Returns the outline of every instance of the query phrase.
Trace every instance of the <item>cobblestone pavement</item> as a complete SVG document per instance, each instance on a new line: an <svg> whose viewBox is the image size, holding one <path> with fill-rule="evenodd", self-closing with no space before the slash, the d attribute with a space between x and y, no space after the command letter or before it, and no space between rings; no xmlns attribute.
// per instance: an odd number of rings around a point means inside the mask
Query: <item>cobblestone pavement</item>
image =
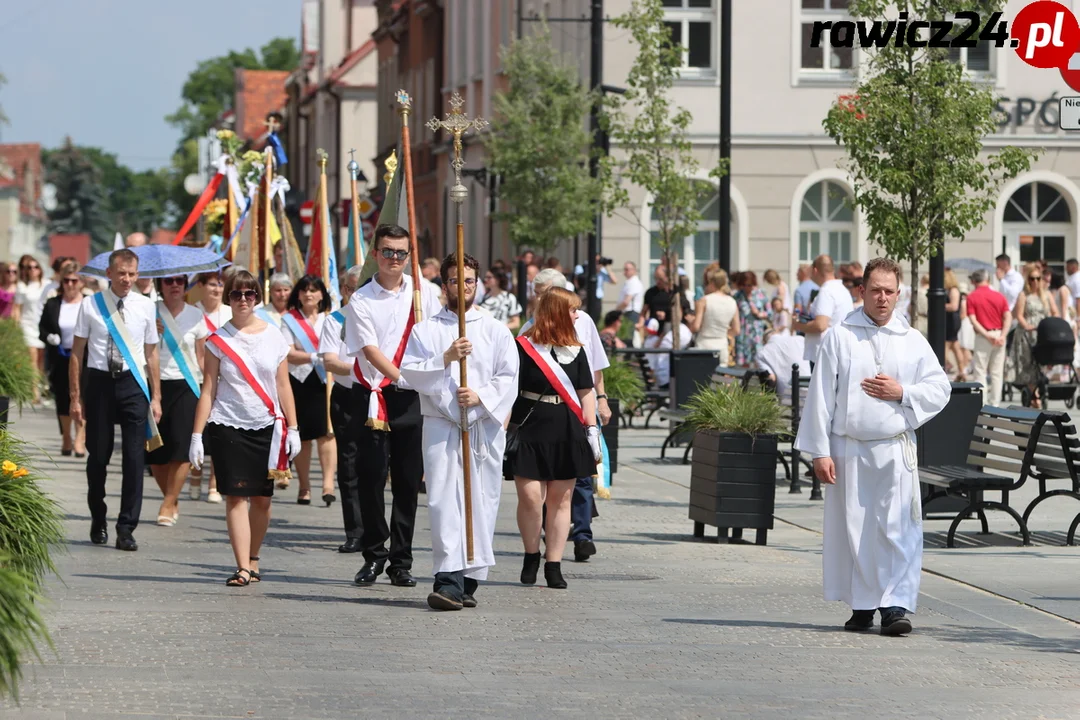
<svg viewBox="0 0 1080 720"><path fill-rule="evenodd" d="M767 547L694 541L686 509L688 468L656 462L660 433L624 432L613 501L601 502L595 529L600 554L587 564L567 563L568 591L520 586L513 488L506 484L496 539L498 565L478 594L479 608L455 613L431 613L424 602L430 580L430 537L426 506L418 514L415 570L422 584L414 589L393 588L384 579L369 589L351 584L360 560L333 551L342 539L340 509L296 506L294 490L279 493L262 562L264 582L245 589L225 588L223 581L233 569L221 505L182 501L180 523L171 529L153 526L160 495L149 478L137 554L89 544L82 463L58 456L49 486L68 512L69 553L59 558L61 578L52 582L47 615L57 651L27 670L20 708L0 702L0 718L410 718L414 717L763 718L1076 718L1080 704L1080 628L1071 622L941 575L925 573L915 634L901 640L842 632L847 608L820 600L820 538L808 518L820 517L820 505L783 493L778 513L795 513L802 523L778 522ZM997 575L1024 572L1026 592L1039 594L1041 581L1065 594L1055 600L1077 617L1076 565L1059 581L1036 571L1048 559L996 549ZM26 412L14 428L46 451L58 452L54 420L48 411ZM110 474L110 521L118 506L119 470Z"/></svg>

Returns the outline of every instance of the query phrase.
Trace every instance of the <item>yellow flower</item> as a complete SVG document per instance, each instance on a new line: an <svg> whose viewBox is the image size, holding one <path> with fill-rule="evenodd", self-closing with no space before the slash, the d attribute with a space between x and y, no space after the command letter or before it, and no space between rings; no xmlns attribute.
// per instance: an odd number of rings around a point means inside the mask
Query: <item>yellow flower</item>
<svg viewBox="0 0 1080 720"><path fill-rule="evenodd" d="M263 156L260 152L253 150L248 150L241 156L241 160L245 162L251 163L260 162L263 160Z"/></svg>
<svg viewBox="0 0 1080 720"><path fill-rule="evenodd" d="M225 140L233 138L235 136L234 132L230 130L225 129L217 131L217 138L221 140Z"/></svg>
<svg viewBox="0 0 1080 720"><path fill-rule="evenodd" d="M4 460L0 465L0 469L6 474L10 475L14 473L17 469L17 465L9 460Z"/></svg>
<svg viewBox="0 0 1080 720"><path fill-rule="evenodd" d="M11 476L13 478L19 478L25 476L30 472L24 467L16 470Z"/></svg>

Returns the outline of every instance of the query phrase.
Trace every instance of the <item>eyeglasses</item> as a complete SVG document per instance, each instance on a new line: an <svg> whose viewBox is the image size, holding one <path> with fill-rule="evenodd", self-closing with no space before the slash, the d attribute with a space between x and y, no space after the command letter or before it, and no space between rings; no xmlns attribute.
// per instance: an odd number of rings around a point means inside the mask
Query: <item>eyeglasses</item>
<svg viewBox="0 0 1080 720"><path fill-rule="evenodd" d="M475 278L466 278L464 282L465 286L470 288L475 286L477 282ZM451 278L447 280L447 285L455 288L458 284L457 278Z"/></svg>
<svg viewBox="0 0 1080 720"><path fill-rule="evenodd" d="M248 289L244 290L234 290L229 293L230 301L236 302L245 301L254 303L258 297L258 293L252 289Z"/></svg>
<svg viewBox="0 0 1080 720"><path fill-rule="evenodd" d="M176 276L172 277L165 277L161 279L162 285L182 285L186 284L186 278L183 276Z"/></svg>
<svg viewBox="0 0 1080 720"><path fill-rule="evenodd" d="M1038 281L1042 279L1042 276L1030 276L1028 281Z"/></svg>
<svg viewBox="0 0 1080 720"><path fill-rule="evenodd" d="M5 271L9 274L17 274L18 272L19 271L15 268L9 268Z"/></svg>
<svg viewBox="0 0 1080 720"><path fill-rule="evenodd" d="M40 265L36 264L32 264L34 265L27 265L19 266L23 269L28 270L39 270L41 269Z"/></svg>
<svg viewBox="0 0 1080 720"><path fill-rule="evenodd" d="M395 250L387 248L383 248L380 253L384 259L391 260L395 259L398 260L405 260L411 252L408 250Z"/></svg>
<svg viewBox="0 0 1080 720"><path fill-rule="evenodd" d="M81 281L77 278L66 278L61 281L65 285L76 285Z"/></svg>

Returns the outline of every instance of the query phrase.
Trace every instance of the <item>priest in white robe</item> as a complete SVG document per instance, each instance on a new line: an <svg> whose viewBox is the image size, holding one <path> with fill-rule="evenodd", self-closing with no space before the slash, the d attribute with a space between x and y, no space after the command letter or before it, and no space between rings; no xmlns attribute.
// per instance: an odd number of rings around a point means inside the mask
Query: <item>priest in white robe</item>
<svg viewBox="0 0 1080 720"><path fill-rule="evenodd" d="M466 254L465 280L466 338L458 337L458 301L461 291L454 254L443 261L440 271L448 306L414 327L401 366L401 374L419 394L424 421L423 430L424 462L431 527L435 582L427 603L435 610L454 610L476 606L475 594L479 581L486 580L489 568L495 564L493 543L502 485L502 464L506 438L504 428L517 395L518 356L513 336L504 324L472 307L477 285L478 262ZM461 431L461 407L468 407L474 556L471 562L467 558ZM459 388L461 357L467 360L468 387Z"/></svg>
<svg viewBox="0 0 1080 720"><path fill-rule="evenodd" d="M825 600L844 601L854 610L844 629L858 631L873 628L875 610L880 611L882 635L902 635L912 631L908 614L916 611L923 552L920 496L914 431L943 410L951 395L951 384L925 338L893 313L899 294L900 266L890 259L878 258L867 264L864 274L865 302L825 336L818 351L795 448L812 456L815 474L828 486L825 496L823 567Z"/></svg>

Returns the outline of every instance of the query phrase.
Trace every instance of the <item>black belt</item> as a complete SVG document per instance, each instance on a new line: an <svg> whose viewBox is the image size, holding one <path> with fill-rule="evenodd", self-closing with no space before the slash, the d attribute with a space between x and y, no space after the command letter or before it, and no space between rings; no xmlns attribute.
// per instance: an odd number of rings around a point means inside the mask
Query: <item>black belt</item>
<svg viewBox="0 0 1080 720"><path fill-rule="evenodd" d="M102 375L106 375L113 379L120 379L132 374L132 371L128 370L114 371L110 370L104 371L93 368L87 368L90 372Z"/></svg>

